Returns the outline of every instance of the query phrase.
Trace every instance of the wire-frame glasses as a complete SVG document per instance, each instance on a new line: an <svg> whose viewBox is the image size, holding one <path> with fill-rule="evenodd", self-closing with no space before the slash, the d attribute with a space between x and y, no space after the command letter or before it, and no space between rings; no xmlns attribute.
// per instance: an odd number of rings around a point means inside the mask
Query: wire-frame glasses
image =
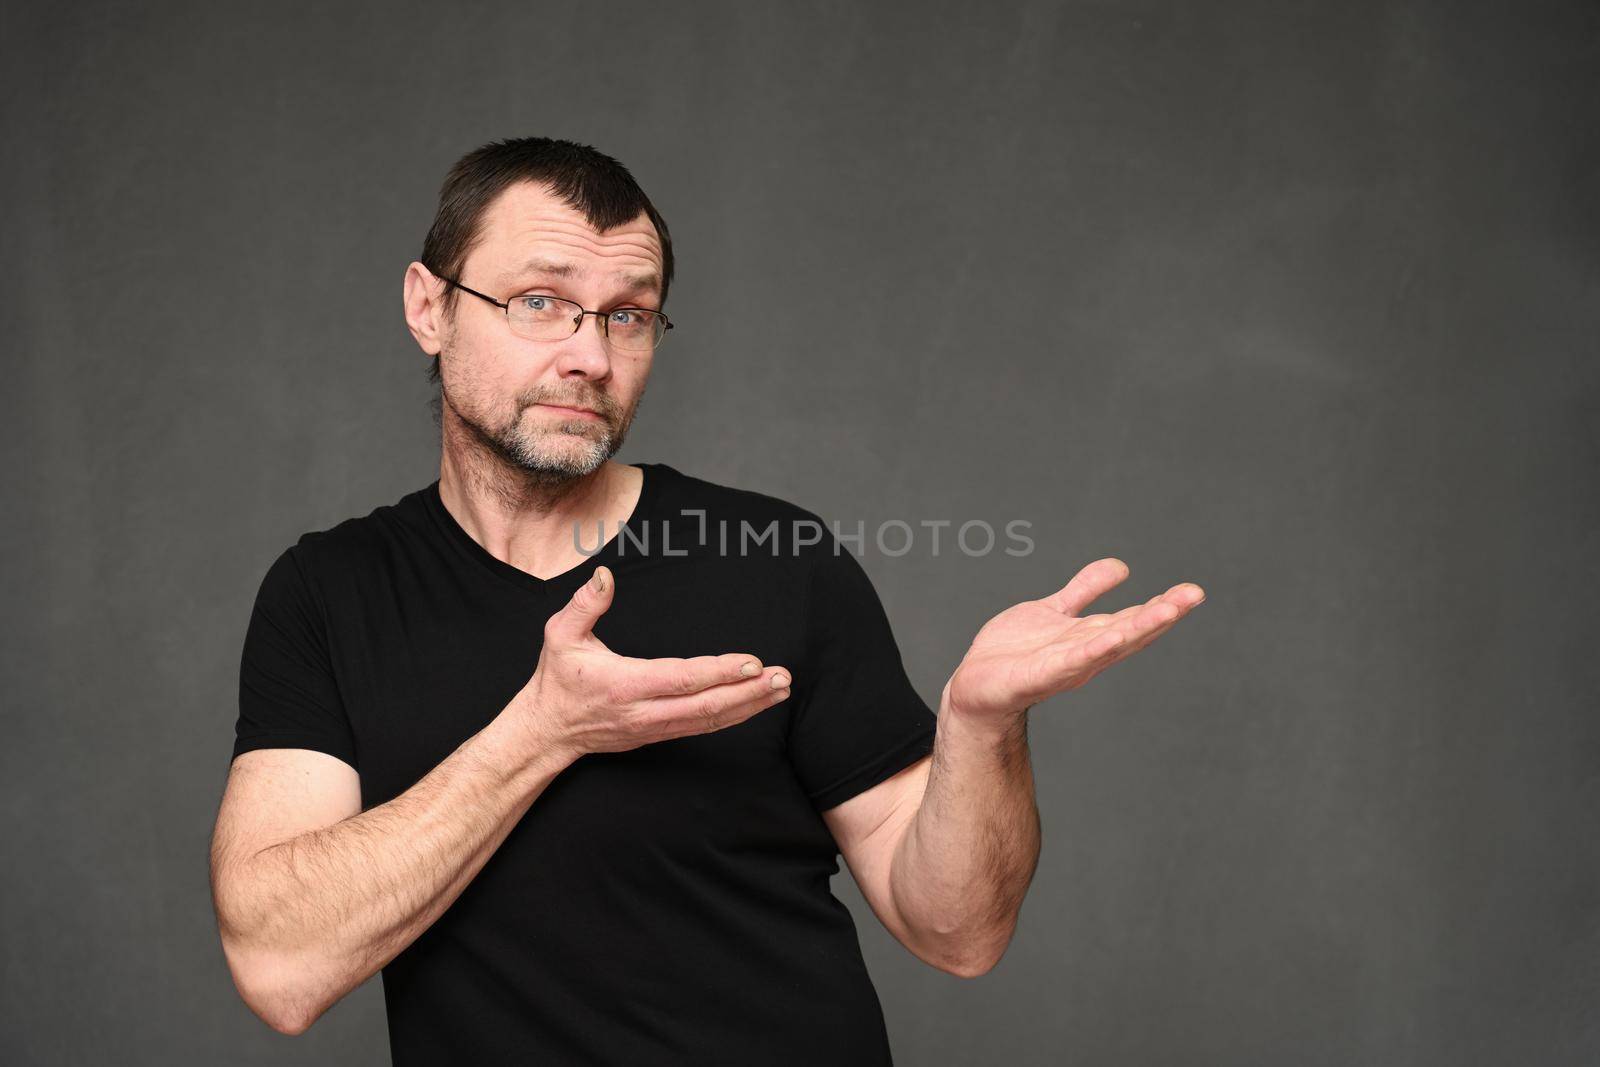
<svg viewBox="0 0 1600 1067"><path fill-rule="evenodd" d="M453 279L440 278L448 284L505 310L510 328L514 334L532 340L562 340L574 335L587 315L596 316L608 341L617 348L634 351L650 351L658 346L665 332L674 326L660 310L632 307L618 307L606 312L587 310L575 302L546 294L522 294L503 302L468 287Z"/></svg>

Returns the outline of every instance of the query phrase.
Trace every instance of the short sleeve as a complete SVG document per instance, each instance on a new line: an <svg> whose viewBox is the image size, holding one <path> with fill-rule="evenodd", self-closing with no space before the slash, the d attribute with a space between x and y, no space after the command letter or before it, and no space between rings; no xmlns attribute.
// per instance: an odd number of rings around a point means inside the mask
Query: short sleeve
<svg viewBox="0 0 1600 1067"><path fill-rule="evenodd" d="M909 680L883 606L866 572L853 554L828 535L813 556L807 586L805 616L807 653L792 694L797 700L790 730L790 757L799 780L817 811L825 811L881 782L933 751L937 718Z"/></svg>
<svg viewBox="0 0 1600 1067"><path fill-rule="evenodd" d="M332 669L326 634L326 618L296 557L296 548L289 548L271 565L259 588L246 634L240 665L239 713L235 728L234 757L251 750L267 748L305 748L321 751L357 767L354 739Z"/></svg>

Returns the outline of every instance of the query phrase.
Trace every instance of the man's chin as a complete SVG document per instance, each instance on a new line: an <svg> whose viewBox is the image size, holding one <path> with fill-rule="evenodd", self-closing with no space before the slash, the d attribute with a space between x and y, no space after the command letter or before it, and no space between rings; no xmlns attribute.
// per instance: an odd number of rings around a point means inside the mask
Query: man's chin
<svg viewBox="0 0 1600 1067"><path fill-rule="evenodd" d="M541 434L539 441L522 447L514 446L507 450L521 468L529 472L557 478L575 478L584 477L599 469L615 452L608 439L600 441L577 434Z"/></svg>

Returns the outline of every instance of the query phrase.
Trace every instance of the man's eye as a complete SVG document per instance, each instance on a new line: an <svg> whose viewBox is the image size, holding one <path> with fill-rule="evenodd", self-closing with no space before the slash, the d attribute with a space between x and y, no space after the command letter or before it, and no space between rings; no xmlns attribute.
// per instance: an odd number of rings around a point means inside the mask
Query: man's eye
<svg viewBox="0 0 1600 1067"><path fill-rule="evenodd" d="M570 312L571 304L557 298L544 294L525 294L515 298L512 306L519 315L541 321L562 317Z"/></svg>

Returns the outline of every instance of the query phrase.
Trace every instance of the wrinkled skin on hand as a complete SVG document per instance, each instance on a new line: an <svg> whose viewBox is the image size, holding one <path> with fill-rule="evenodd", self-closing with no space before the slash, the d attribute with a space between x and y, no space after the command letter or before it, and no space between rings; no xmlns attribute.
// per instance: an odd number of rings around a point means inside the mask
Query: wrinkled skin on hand
<svg viewBox="0 0 1600 1067"><path fill-rule="evenodd" d="M1043 598L1019 603L994 616L983 626L943 690L944 705L969 720L1001 724L1021 716L1029 707L1055 694L1081 686L1103 670L1145 648L1205 599L1205 592L1193 582L1181 583L1141 604L1110 613L1081 614L1095 600L1127 578L1130 570L1123 561L1109 556L1084 566L1063 588Z"/></svg>

